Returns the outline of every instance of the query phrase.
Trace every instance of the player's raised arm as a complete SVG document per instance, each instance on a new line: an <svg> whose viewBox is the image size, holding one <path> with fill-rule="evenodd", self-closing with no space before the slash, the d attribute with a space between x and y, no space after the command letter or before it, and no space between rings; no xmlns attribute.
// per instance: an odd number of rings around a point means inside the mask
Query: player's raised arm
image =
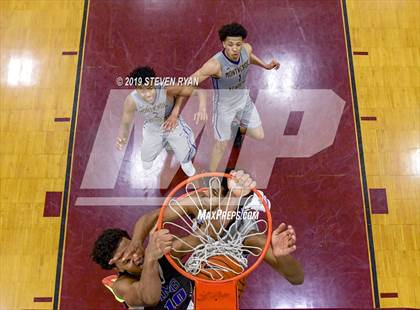
<svg viewBox="0 0 420 310"><path fill-rule="evenodd" d="M132 258L135 263L139 263L143 257L144 251L143 244L146 238L155 226L160 212L160 207L141 216L136 222L130 242L125 248L122 248L114 254L113 258L109 262L110 266L120 259L124 261ZM166 208L164 217L165 221L172 221L176 219L180 216L191 215L195 216L197 212L194 206L200 203L199 198L193 197L187 197L181 200L180 200L178 204L174 204L172 208Z"/></svg>
<svg viewBox="0 0 420 310"><path fill-rule="evenodd" d="M180 113L182 104L185 98L181 96L177 96L173 98L175 102L170 115L169 116L162 125L162 128L168 131L174 129L177 125L178 118ZM167 94L169 96L169 91L168 89Z"/></svg>
<svg viewBox="0 0 420 310"><path fill-rule="evenodd" d="M250 63L261 67L268 70L272 70L273 69L278 70L280 66L280 63L275 59L271 60L271 62L270 63L266 63L263 61L253 53L253 51L252 46L248 43L244 43L243 46L247 51L250 57Z"/></svg>
<svg viewBox="0 0 420 310"><path fill-rule="evenodd" d="M294 285L301 285L304 281L304 272L299 262L291 255L296 249L296 234L294 228L290 225L282 223L273 231L272 236L271 244L264 258L265 261L275 270L279 273L290 283ZM259 235L248 237L245 241L245 245L258 247L262 249L264 247L266 240L265 236Z"/></svg>
<svg viewBox="0 0 420 310"><path fill-rule="evenodd" d="M208 78L210 77L214 77L216 78L220 77L221 73L221 67L218 61L212 58L213 59L208 60L202 67L193 74L191 76L192 78L196 78L198 83L199 84L200 84Z"/></svg>
<svg viewBox="0 0 420 310"><path fill-rule="evenodd" d="M118 150L122 150L123 147L128 141L129 130L134 118L135 113L136 109L136 106L134 102L129 95L124 102L123 113L120 127L119 132L117 139L116 146Z"/></svg>

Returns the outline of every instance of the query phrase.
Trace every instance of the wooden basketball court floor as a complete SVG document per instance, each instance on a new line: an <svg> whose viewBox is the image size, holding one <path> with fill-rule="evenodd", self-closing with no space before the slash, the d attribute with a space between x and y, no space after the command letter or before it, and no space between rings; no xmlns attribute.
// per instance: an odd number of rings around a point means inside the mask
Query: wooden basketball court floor
<svg viewBox="0 0 420 310"><path fill-rule="evenodd" d="M175 6L172 1L81 1L1 1L0 33L1 37L0 150L0 214L1 236L0 309L121 309L119 305L99 282L107 274L88 259L95 236L104 228L117 226L130 231L137 217L147 211L146 207L114 205L90 205L76 200L116 197L142 197L161 192L137 189L130 183L131 159L127 154L111 189L82 185L111 90L116 88L115 79L128 73L135 65L150 64L163 76L187 76L220 49L216 30L224 23L238 21L247 28L255 53L267 61L276 56L282 65L277 75L252 68L247 82L252 91L270 87L270 80L283 91L330 89L345 102L333 143L311 156L279 156L274 162L265 192L272 199L274 222L285 221L294 225L298 236L297 258L302 262L305 272L305 284L292 287L262 265L250 278L240 306L246 308L325 308L420 307L420 18L420 1L329 0L321 1L184 1ZM273 111L257 101L267 136L284 136L289 125L297 131L304 123L293 124L293 112L310 114L304 111L290 111L283 127L263 121ZM180 180L182 174L178 173L172 183Z"/></svg>

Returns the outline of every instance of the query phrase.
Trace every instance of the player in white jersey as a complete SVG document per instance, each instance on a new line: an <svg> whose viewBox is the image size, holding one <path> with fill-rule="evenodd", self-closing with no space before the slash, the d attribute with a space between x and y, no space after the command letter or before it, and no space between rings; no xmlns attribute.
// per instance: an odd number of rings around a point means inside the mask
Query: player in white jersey
<svg viewBox="0 0 420 310"><path fill-rule="evenodd" d="M228 142L236 132L234 124L236 119L240 128L240 133L245 134L255 139L264 139L264 133L259 115L254 104L249 96L249 91L245 86L247 71L250 64L256 65L268 70L278 69L280 65L278 61L274 59L269 63L265 63L254 54L250 44L244 42L247 35L247 31L242 25L235 23L223 25L219 31L219 37L223 45L223 51L219 52L209 60L197 71L192 75L201 83L211 76L213 83L213 87L215 91L213 106L213 116L214 134L216 142L213 148L209 169L211 171L216 171L219 163L226 149Z"/></svg>
<svg viewBox="0 0 420 310"><path fill-rule="evenodd" d="M179 114L182 101L181 97L191 96L193 88L184 86L175 86L162 87L152 82L156 75L152 68L146 66L135 69L129 76L140 85L128 95L125 101L123 115L116 146L120 151L128 141L129 130L134 118L135 111L142 113L144 117L143 136L143 142L141 148L141 158L144 169L150 169L153 165L153 161L165 147L170 146L174 152L176 157L181 164L181 168L187 176L191 176L195 174L196 170L191 161L196 152L195 139L192 131Z"/></svg>

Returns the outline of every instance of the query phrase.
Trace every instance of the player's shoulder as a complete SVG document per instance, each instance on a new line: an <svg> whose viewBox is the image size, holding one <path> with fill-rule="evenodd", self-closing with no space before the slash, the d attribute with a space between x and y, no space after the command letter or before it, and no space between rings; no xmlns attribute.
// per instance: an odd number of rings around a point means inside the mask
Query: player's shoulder
<svg viewBox="0 0 420 310"><path fill-rule="evenodd" d="M129 276L123 275L124 276L119 276L116 280L112 285L112 289L113 291L119 298L124 299L124 297L128 292L131 288L132 283L139 281L138 280L134 278Z"/></svg>
<svg viewBox="0 0 420 310"><path fill-rule="evenodd" d="M242 46L247 52L249 54L253 53L252 52L252 48L251 44L247 43L243 43Z"/></svg>
<svg viewBox="0 0 420 310"><path fill-rule="evenodd" d="M136 104L133 98L132 93L131 91L127 96L125 100L124 105L125 109L134 110L136 109Z"/></svg>
<svg viewBox="0 0 420 310"><path fill-rule="evenodd" d="M212 57L202 66L202 70L207 71L205 72L211 73L211 75L217 74L220 71L221 67L220 63L216 58Z"/></svg>

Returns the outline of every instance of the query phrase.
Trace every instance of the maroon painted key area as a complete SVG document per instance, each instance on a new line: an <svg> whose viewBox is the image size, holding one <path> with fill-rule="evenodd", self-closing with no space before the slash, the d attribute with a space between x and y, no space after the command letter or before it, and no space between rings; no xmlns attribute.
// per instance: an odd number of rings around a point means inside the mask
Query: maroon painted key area
<svg viewBox="0 0 420 310"><path fill-rule="evenodd" d="M387 200L386 189L369 189L370 200L371 204L371 209L373 214L388 214L388 209Z"/></svg>
<svg viewBox="0 0 420 310"><path fill-rule="evenodd" d="M301 123L304 113L303 111L292 111L289 116L286 126L285 130L284 131L284 135L296 135L298 134Z"/></svg>
<svg viewBox="0 0 420 310"><path fill-rule="evenodd" d="M46 217L58 217L60 216L61 208L62 192L46 192L45 202L43 216Z"/></svg>
<svg viewBox="0 0 420 310"><path fill-rule="evenodd" d="M89 259L89 255L96 236L105 228L118 227L125 229L130 233L137 218L153 207L117 206L75 206L77 197L140 197L162 195L161 191L133 189L129 179L134 166L126 155L114 189L81 189L81 184L110 90L116 88L116 77L127 75L136 65L152 65L160 76L189 76L222 48L217 32L223 24L235 21L243 24L249 30L247 41L252 44L254 53L267 62L276 57L282 63L278 72L269 72L251 65L247 82L253 96L261 89L268 89L268 75L277 75L280 81L295 89L331 89L346 102L333 145L308 158L277 158L265 193L271 201L274 225L284 222L293 225L297 234L297 250L294 255L301 263L305 272L305 284L294 287L264 263L248 279L245 292L241 298L241 308L372 308L372 292L359 167L342 13L340 1L276 1L180 1L174 6L171 1L108 1L90 1L90 3L73 159L61 296L61 309L122 309L101 283L101 279L114 272L103 270ZM181 180L179 173L172 185ZM269 109L261 103L257 109ZM132 152L132 140L127 151ZM204 85L211 88L210 81ZM289 77L282 70L289 72Z"/></svg>

